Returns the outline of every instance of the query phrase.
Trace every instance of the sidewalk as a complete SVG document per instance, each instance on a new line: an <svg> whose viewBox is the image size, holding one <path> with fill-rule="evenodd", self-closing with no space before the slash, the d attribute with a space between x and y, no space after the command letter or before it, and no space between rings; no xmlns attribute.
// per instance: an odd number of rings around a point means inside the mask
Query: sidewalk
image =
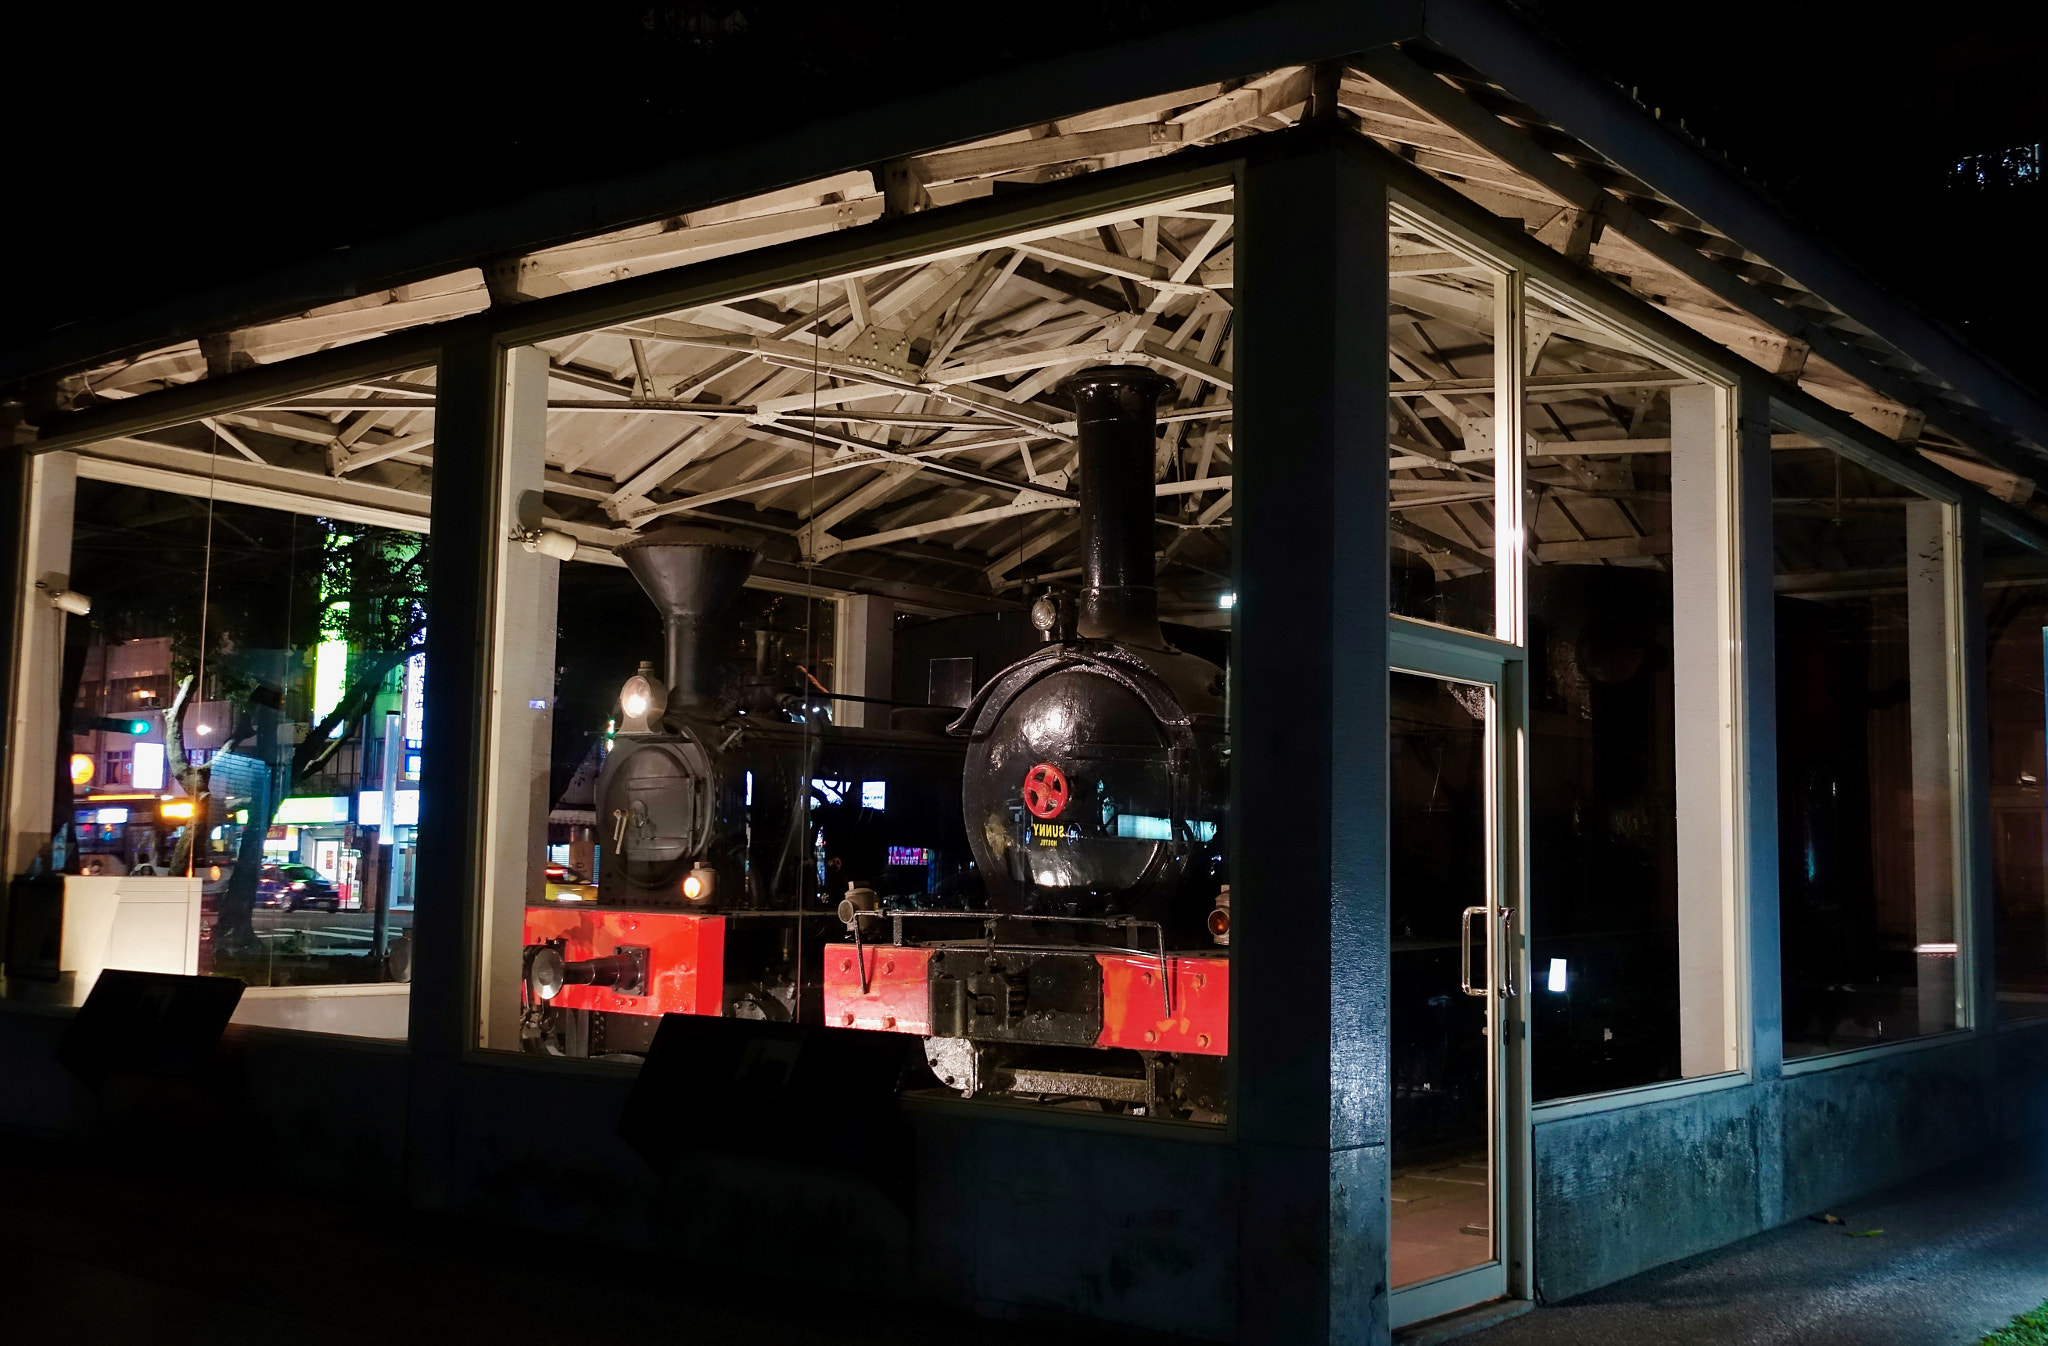
<svg viewBox="0 0 2048 1346"><path fill-rule="evenodd" d="M1460 1339L1471 1346L1589 1346L1708 1343L1747 1346L1971 1346L2011 1317L2048 1299L2048 1144L2035 1140L2030 1151L1951 1169L1833 1209L1847 1223L1834 1225L1804 1220L1717 1251L1690 1258ZM1853 1237L1850 1231L1880 1230L1880 1236Z"/></svg>

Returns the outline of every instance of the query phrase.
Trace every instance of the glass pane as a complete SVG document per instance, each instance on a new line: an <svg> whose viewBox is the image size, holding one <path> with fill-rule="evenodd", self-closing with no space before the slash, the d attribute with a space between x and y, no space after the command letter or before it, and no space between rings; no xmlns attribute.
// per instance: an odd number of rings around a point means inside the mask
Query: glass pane
<svg viewBox="0 0 2048 1346"><path fill-rule="evenodd" d="M1991 826L1993 911L1992 952L1999 1019L2005 1020L2048 1015L2048 815L2043 783L2048 780L2048 751L2044 751L2044 663L2048 663L2048 557L1987 528L1984 533L1983 560L1986 637L1989 804Z"/></svg>
<svg viewBox="0 0 2048 1346"><path fill-rule="evenodd" d="M1213 1125L1224 1120L1229 1011L1225 692L1232 610L1230 203L1211 194L1107 223L778 288L512 351L508 477L539 506L520 527L561 536L502 556L508 690L497 772L509 805L492 821L486 1046L573 1057L640 1060L668 1015L900 1033L914 1091ZM552 718L546 741L524 729L540 712Z"/></svg>
<svg viewBox="0 0 2048 1346"><path fill-rule="evenodd" d="M1390 675L1390 859L1392 1104L1390 1258L1395 1288L1494 1261L1495 1254L1491 1124L1495 1066L1490 1044L1487 939L1491 927L1488 728L1494 697L1489 687L1395 672Z"/></svg>
<svg viewBox="0 0 2048 1346"><path fill-rule="evenodd" d="M69 717L61 749L70 798L38 863L62 877L62 903L73 929L93 928L88 909L102 913L106 939L73 946L61 983L82 998L103 966L236 977L247 985L235 1021L370 1036L405 1036L422 738L428 534L362 518L402 516L409 496L425 517L434 415L431 372L424 371L82 450L70 518L70 587L91 603L64 620L59 701ZM292 473L306 475L297 511L255 504L237 476L253 463L267 473L261 499L290 501ZM377 510L319 498L339 479L351 486L382 486ZM186 898L183 919L163 919Z"/></svg>
<svg viewBox="0 0 2048 1346"><path fill-rule="evenodd" d="M1495 273L1450 250L1437 238L1396 220L1390 230L1389 378L1390 611L1398 615L1492 635L1495 629L1493 468L1494 432Z"/></svg>
<svg viewBox="0 0 2048 1346"><path fill-rule="evenodd" d="M1950 786L1953 722L1948 509L1808 438L1773 435L1780 898L1784 1052L1790 1058L1944 1031L1957 1026L1955 838Z"/></svg>
<svg viewBox="0 0 2048 1346"><path fill-rule="evenodd" d="M1726 739L1729 555L1721 525L1726 458L1724 398L1616 332L1530 295L1526 301L1525 489L1531 536L1528 572L1530 844L1533 1098L1546 1100L1722 1072L1738 1066L1728 979L1733 900L1726 847L1731 751Z"/></svg>

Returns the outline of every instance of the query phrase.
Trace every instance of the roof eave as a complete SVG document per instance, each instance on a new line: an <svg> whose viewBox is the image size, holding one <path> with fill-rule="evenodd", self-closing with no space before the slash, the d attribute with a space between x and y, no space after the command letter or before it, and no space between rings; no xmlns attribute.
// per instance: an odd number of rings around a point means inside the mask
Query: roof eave
<svg viewBox="0 0 2048 1346"><path fill-rule="evenodd" d="M248 324L761 193L1143 97L1284 66L1337 58L1422 35L1423 0L1285 0L1253 11L1012 70L749 143L729 146L632 174L540 192L511 203L470 211L238 281L139 309L70 324L0 351L0 390Z"/></svg>
<svg viewBox="0 0 2048 1346"><path fill-rule="evenodd" d="M1881 286L1851 262L1800 229L1738 179L1558 51L1552 42L1491 0L1428 0L1424 37L1498 83L1551 122L1788 275L1885 340L2039 448L2048 449L2048 406L1932 319Z"/></svg>

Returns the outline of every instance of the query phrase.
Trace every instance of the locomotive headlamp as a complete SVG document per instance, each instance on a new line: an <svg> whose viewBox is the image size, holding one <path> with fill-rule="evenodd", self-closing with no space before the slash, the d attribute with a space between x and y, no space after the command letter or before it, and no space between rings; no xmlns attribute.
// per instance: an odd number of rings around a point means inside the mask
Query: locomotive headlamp
<svg viewBox="0 0 2048 1346"><path fill-rule="evenodd" d="M1217 897L1215 906L1207 917L1206 926L1215 944L1227 946L1230 942L1231 910L1230 886L1224 883Z"/></svg>
<svg viewBox="0 0 2048 1346"><path fill-rule="evenodd" d="M715 873L708 865L698 864L682 881L681 890L685 899L693 903L702 903L710 901L715 892Z"/></svg>
<svg viewBox="0 0 2048 1346"><path fill-rule="evenodd" d="M642 662L638 672L621 686L619 698L621 716L617 732L626 733L656 733L668 699L667 688L654 676L651 663Z"/></svg>

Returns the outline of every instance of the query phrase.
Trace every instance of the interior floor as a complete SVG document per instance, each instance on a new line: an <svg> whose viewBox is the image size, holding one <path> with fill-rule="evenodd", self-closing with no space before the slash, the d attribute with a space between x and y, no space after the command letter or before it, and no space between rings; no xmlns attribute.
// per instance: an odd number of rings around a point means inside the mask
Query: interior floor
<svg viewBox="0 0 2048 1346"><path fill-rule="evenodd" d="M1391 1177L1390 1282L1396 1288L1464 1270L1494 1259L1487 1161L1483 1148L1467 1152L1432 1157L1429 1161L1397 1167Z"/></svg>

